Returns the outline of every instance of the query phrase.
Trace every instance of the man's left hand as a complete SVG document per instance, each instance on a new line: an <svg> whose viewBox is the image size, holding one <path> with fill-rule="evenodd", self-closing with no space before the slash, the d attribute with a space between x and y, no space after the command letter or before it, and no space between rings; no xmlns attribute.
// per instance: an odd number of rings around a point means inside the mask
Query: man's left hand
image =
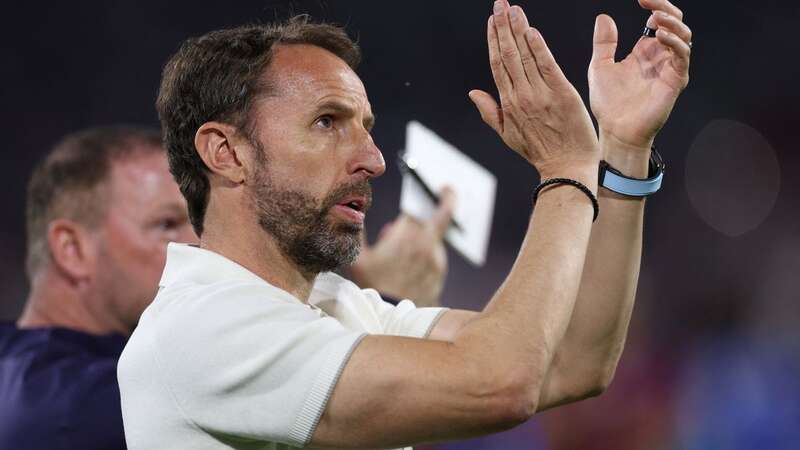
<svg viewBox="0 0 800 450"><path fill-rule="evenodd" d="M638 149L649 149L656 135L668 118L678 96L688 84L692 31L682 22L683 12L666 0L638 0L642 7L653 12L646 23L648 27L657 30L655 38L641 37L630 54L620 62L615 62L618 34L614 21L607 15L598 16L595 26L593 55L589 71L590 101L592 110L598 122L601 140L611 141L616 145Z"/></svg>

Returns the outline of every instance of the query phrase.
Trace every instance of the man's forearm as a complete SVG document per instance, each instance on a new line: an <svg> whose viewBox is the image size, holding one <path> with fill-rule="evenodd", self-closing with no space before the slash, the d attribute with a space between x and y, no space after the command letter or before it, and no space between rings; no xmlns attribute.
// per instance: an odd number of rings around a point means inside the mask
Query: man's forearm
<svg viewBox="0 0 800 450"><path fill-rule="evenodd" d="M460 331L454 342L470 346L473 350L482 349L477 356L496 373L520 373L520 368L529 378L533 404L538 400L542 382L552 359L569 323L579 286L588 244L591 225L591 204L583 193L571 186L558 186L542 194L534 212L528 231L517 259L508 277L484 310ZM589 171L580 177L574 177L582 180L594 191L596 187L596 175Z"/></svg>
<svg viewBox="0 0 800 450"><path fill-rule="evenodd" d="M643 223L644 199L628 197L600 188L599 193L601 213L592 230L583 274L576 303L568 329L561 343L545 384L539 404L542 409L602 391L611 380L623 347L634 302L640 267ZM647 177L649 150L629 147L601 135L601 146L608 162L624 174L639 178Z"/></svg>

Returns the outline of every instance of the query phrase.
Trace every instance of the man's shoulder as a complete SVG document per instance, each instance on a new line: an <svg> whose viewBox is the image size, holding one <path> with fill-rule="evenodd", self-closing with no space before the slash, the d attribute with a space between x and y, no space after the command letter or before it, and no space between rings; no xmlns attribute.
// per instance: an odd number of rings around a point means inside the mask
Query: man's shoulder
<svg viewBox="0 0 800 450"><path fill-rule="evenodd" d="M161 288L154 300L145 311L125 351L125 358L137 357L152 358L162 354L167 361L176 355L196 351L198 346L208 347L210 343L237 339L238 331L246 325L254 322L264 324L280 322L293 322L312 319L316 316L308 307L289 294L265 282L230 280L210 283L176 282ZM268 333L272 328L262 326L263 333Z"/></svg>
<svg viewBox="0 0 800 450"><path fill-rule="evenodd" d="M217 424L209 428L239 427L242 420L254 424L253 413L261 419L255 427L262 430L265 436L284 436L293 426L292 421L306 405L304 394L313 387L319 377L337 374L342 361L361 336L299 301L283 298L268 287L239 282L181 285L177 282L163 289L134 332L119 365L123 416L137 438L144 439L145 428L164 430L164 423L182 424L196 431L196 424ZM253 402L261 402L262 406L254 409ZM152 417L157 417L159 423L154 426Z"/></svg>
<svg viewBox="0 0 800 450"><path fill-rule="evenodd" d="M25 449L48 443L48 448L58 448L54 443L63 442L63 432L66 426L73 430L73 437L80 438L81 430L85 429L87 438L92 435L91 428L101 424L106 424L101 434L112 434L118 438L116 442L123 442L121 424L116 413L119 407L116 373L117 357L112 353L94 352L92 337L76 331L56 328L26 330L3 328L4 347L0 355L0 396L3 400L0 404L0 448L12 448Z"/></svg>
<svg viewBox="0 0 800 450"><path fill-rule="evenodd" d="M265 282L234 280L223 280L210 283L198 283L188 280L160 287L155 299L147 309L145 315L162 317L178 315L184 317L188 315L199 315L214 314L235 309L267 309L277 306L302 306L301 302L287 292L277 288Z"/></svg>
<svg viewBox="0 0 800 450"><path fill-rule="evenodd" d="M63 370L79 370L83 367L100 364L114 363L125 345L125 338L120 335L93 335L77 330L59 327L19 328L14 325L3 324L0 328L0 358L5 368L19 367L29 373L41 370L49 371L51 366ZM8 373L4 370L1 374Z"/></svg>

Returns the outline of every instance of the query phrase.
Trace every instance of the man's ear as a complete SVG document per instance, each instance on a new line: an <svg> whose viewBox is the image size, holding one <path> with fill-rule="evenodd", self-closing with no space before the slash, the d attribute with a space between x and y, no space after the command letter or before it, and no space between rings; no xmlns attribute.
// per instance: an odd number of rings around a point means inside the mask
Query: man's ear
<svg viewBox="0 0 800 450"><path fill-rule="evenodd" d="M245 141L236 127L218 122L206 122L197 131L194 142L197 152L210 171L220 176L229 183L237 185L243 183L246 178L246 170L242 163L244 155L238 153L243 151Z"/></svg>
<svg viewBox="0 0 800 450"><path fill-rule="evenodd" d="M85 227L73 221L66 219L56 219L48 224L47 237L47 243L51 261L55 268L74 282L84 281L92 277L95 271L97 258L97 251Z"/></svg>

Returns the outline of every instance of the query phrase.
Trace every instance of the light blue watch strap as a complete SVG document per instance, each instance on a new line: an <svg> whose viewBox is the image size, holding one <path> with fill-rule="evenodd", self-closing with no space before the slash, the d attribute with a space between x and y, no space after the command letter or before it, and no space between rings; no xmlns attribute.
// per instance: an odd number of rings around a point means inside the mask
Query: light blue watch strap
<svg viewBox="0 0 800 450"><path fill-rule="evenodd" d="M602 182L602 186L614 192L625 195L639 197L648 196L656 192L660 189L664 174L662 170L657 176L650 179L644 180L639 180L622 177L610 171L606 170Z"/></svg>
<svg viewBox="0 0 800 450"><path fill-rule="evenodd" d="M663 159L657 150L655 146L652 146L648 167L648 178L644 179L627 177L616 169L611 166L605 161L601 161L600 165L599 178L600 186L617 193L628 196L635 197L645 197L653 194L659 190L661 186L666 165L664 164Z"/></svg>

